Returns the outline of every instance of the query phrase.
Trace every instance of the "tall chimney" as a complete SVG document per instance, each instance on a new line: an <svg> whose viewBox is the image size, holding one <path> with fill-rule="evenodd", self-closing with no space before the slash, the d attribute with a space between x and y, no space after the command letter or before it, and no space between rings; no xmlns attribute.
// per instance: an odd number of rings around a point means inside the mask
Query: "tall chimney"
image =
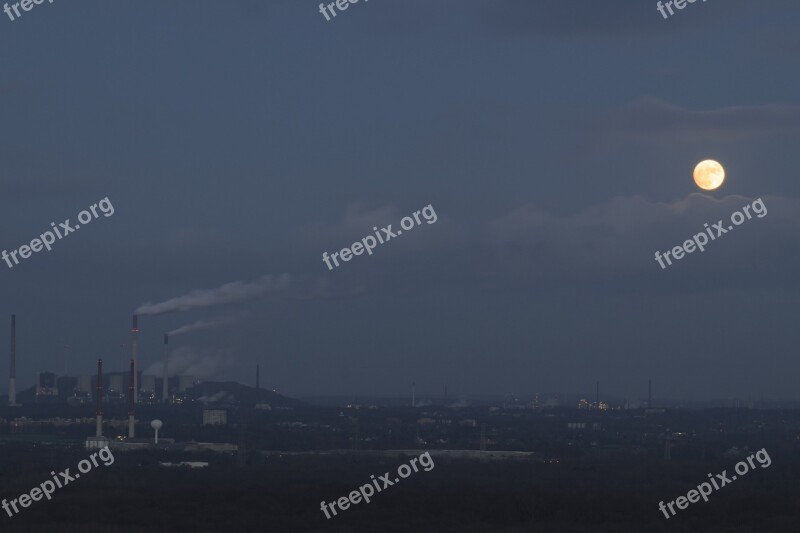
<svg viewBox="0 0 800 533"><path fill-rule="evenodd" d="M128 438L134 438L135 434L135 406L134 401L135 363L133 359L131 359L130 364L129 399L129 408L128 413L129 417L128 424Z"/></svg>
<svg viewBox="0 0 800 533"><path fill-rule="evenodd" d="M164 366L163 373L162 396L162 402L167 403L169 398L168 391L168 334L164 334Z"/></svg>
<svg viewBox="0 0 800 533"><path fill-rule="evenodd" d="M15 314L11 314L11 329L10 352L10 364L9 387L9 405L16 405L16 367L15 363L16 343L16 325Z"/></svg>
<svg viewBox="0 0 800 533"><path fill-rule="evenodd" d="M136 365L137 357L137 339L139 330L138 325L138 316L133 314L132 321L132 359ZM134 386L134 390L133 399L134 403L138 403L138 387L136 374L134 374L133 384Z"/></svg>
<svg viewBox="0 0 800 533"><path fill-rule="evenodd" d="M96 390L97 400L96 423L96 437L102 437L103 402L102 368L102 359L98 359L98 370Z"/></svg>
<svg viewBox="0 0 800 533"><path fill-rule="evenodd" d="M257 364L256 375L256 390L260 390L260 365Z"/></svg>

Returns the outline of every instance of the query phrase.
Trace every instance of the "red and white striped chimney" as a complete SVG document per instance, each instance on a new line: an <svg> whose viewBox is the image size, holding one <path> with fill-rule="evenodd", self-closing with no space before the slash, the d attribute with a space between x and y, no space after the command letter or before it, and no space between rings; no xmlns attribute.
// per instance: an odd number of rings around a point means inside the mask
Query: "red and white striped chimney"
<svg viewBox="0 0 800 533"><path fill-rule="evenodd" d="M135 379L135 361L131 358L130 365L129 397L129 408L128 413L129 417L128 424L128 438L134 438L135 426L135 406L134 401Z"/></svg>

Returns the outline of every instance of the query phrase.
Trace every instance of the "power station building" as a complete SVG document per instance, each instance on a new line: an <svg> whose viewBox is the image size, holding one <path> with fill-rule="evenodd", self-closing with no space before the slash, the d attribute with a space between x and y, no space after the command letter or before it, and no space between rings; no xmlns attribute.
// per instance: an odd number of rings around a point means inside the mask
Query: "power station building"
<svg viewBox="0 0 800 533"><path fill-rule="evenodd" d="M59 391L56 385L56 377L54 373L50 372L39 372L37 375L37 379L35 392L36 396L36 401L57 399Z"/></svg>
<svg viewBox="0 0 800 533"><path fill-rule="evenodd" d="M110 373L109 376L108 394L111 396L115 393L118 395L124 392L124 374L118 373Z"/></svg>
<svg viewBox="0 0 800 533"><path fill-rule="evenodd" d="M182 393L195 385L195 380L194 376L182 375L178 377L178 392Z"/></svg>
<svg viewBox="0 0 800 533"><path fill-rule="evenodd" d="M141 391L147 393L154 393L156 389L156 375L141 375Z"/></svg>
<svg viewBox="0 0 800 533"><path fill-rule="evenodd" d="M92 391L92 375L81 375L77 377L77 381L76 390L80 392L91 393Z"/></svg>

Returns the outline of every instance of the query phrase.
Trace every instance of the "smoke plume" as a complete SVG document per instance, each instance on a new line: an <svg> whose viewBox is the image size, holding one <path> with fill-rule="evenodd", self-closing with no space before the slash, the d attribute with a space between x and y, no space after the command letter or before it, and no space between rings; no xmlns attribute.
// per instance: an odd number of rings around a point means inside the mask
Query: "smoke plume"
<svg viewBox="0 0 800 533"><path fill-rule="evenodd" d="M236 364L236 359L230 352L219 350L202 355L197 353L189 347L183 346L170 353L169 364L170 375L190 375L202 380L207 380L218 376ZM163 362L158 361L145 370L144 374L160 376L163 370Z"/></svg>
<svg viewBox="0 0 800 533"><path fill-rule="evenodd" d="M202 319L190 324L185 325L171 331L167 332L167 335L172 336L180 335L194 331L209 329L228 325L234 323L236 319L232 316L226 316L213 319Z"/></svg>
<svg viewBox="0 0 800 533"><path fill-rule="evenodd" d="M149 302L142 305L134 312L139 315L157 315L167 313L192 310L198 308L211 307L219 305L246 301L268 292L281 292L289 289L292 282L292 275L284 274L280 276L266 275L252 282L237 281L228 283L213 289L202 289L194 290L185 295L177 297L155 304Z"/></svg>

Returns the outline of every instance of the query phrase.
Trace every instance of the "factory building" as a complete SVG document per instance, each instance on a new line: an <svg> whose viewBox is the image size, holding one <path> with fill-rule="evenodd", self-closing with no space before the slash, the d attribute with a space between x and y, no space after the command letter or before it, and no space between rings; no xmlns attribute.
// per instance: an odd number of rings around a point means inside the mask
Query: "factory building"
<svg viewBox="0 0 800 533"><path fill-rule="evenodd" d="M225 410L217 409L207 409L203 411L203 425L227 425L227 413Z"/></svg>
<svg viewBox="0 0 800 533"><path fill-rule="evenodd" d="M77 384L77 378L69 376L61 376L56 379L56 388L60 391L60 395L65 397L71 394L76 390Z"/></svg>
<svg viewBox="0 0 800 533"><path fill-rule="evenodd" d="M149 394L155 392L156 388L156 375L141 375L141 391Z"/></svg>
<svg viewBox="0 0 800 533"><path fill-rule="evenodd" d="M59 391L56 385L56 377L54 373L50 372L39 372L37 375L36 387L35 392L37 402L42 401L48 401L57 400L58 398Z"/></svg>
<svg viewBox="0 0 800 533"><path fill-rule="evenodd" d="M124 375L120 373L110 373L109 376L108 394L114 397L114 393L118 394L124 391Z"/></svg>
<svg viewBox="0 0 800 533"><path fill-rule="evenodd" d="M80 392L91 393L92 391L91 387L92 379L91 375L81 375L77 377L77 383L76 390Z"/></svg>
<svg viewBox="0 0 800 533"><path fill-rule="evenodd" d="M194 376L185 375L181 375L178 379L178 392L182 393L195 385L195 380Z"/></svg>
<svg viewBox="0 0 800 533"><path fill-rule="evenodd" d="M109 446L110 441L107 437L101 436L97 436L91 437L86 438L85 445L86 450L91 450L100 449Z"/></svg>

